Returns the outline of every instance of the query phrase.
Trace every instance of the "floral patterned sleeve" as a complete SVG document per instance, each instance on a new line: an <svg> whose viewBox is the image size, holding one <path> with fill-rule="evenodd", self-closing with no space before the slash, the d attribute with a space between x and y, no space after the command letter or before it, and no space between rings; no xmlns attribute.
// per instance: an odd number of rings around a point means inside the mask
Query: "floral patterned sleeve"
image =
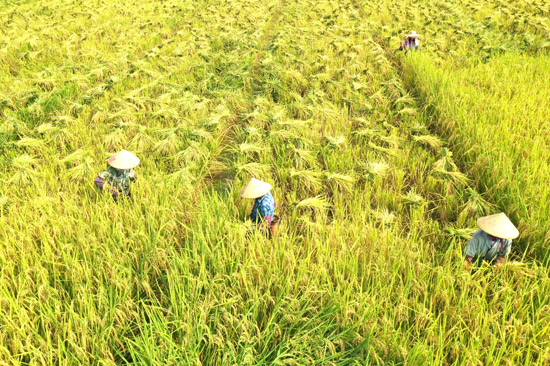
<svg viewBox="0 0 550 366"><path fill-rule="evenodd" d="M103 190L105 183L109 179L111 175L108 171L109 170L106 170L102 172L98 174L99 175L95 178L94 182L97 188L98 188L101 190Z"/></svg>

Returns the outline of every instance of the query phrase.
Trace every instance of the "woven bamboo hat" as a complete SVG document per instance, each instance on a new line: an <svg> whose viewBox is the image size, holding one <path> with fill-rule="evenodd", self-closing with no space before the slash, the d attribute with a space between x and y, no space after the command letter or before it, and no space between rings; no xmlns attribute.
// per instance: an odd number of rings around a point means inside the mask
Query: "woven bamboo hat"
<svg viewBox="0 0 550 366"><path fill-rule="evenodd" d="M108 160L108 164L114 168L123 170L126 169L131 169L139 165L140 161L138 157L126 150L123 150L111 156Z"/></svg>
<svg viewBox="0 0 550 366"><path fill-rule="evenodd" d="M258 198L266 194L271 191L272 187L269 183L264 182L254 178L251 179L242 190L240 194L242 198L249 199L253 199Z"/></svg>
<svg viewBox="0 0 550 366"><path fill-rule="evenodd" d="M506 239L514 239L518 237L519 233L517 229L514 225L504 213L499 213L497 214L491 215L479 218L477 221L477 225L484 231L489 234L499 238Z"/></svg>
<svg viewBox="0 0 550 366"><path fill-rule="evenodd" d="M416 31L412 31L408 34L404 36L406 37L415 38L421 37L421 35L417 34Z"/></svg>

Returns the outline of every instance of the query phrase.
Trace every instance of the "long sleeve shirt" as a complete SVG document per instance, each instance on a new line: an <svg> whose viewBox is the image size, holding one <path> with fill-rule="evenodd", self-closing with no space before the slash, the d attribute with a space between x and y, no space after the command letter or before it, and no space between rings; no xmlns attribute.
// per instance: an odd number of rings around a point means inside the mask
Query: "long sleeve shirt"
<svg viewBox="0 0 550 366"><path fill-rule="evenodd" d="M465 251L465 255L471 257L475 260L479 259L491 262L498 257L505 256L510 253L511 249L512 240L497 238L492 236L480 229L472 237L466 246Z"/></svg>
<svg viewBox="0 0 550 366"><path fill-rule="evenodd" d="M420 51L421 49L420 45L417 39L406 39L402 46L403 47L400 47L401 50L405 50L405 54L406 53L410 50L416 51Z"/></svg>
<svg viewBox="0 0 550 366"><path fill-rule="evenodd" d="M130 182L136 179L137 177L136 173L132 169L120 170L109 166L107 169L100 173L94 182L98 188L103 189L105 182L108 186L108 188L113 194L118 193L128 195L130 192Z"/></svg>
<svg viewBox="0 0 550 366"><path fill-rule="evenodd" d="M273 196L270 192L265 195L261 197L255 199L254 204L252 211L250 215L251 220L259 224L266 222L269 227L273 218L276 204Z"/></svg>

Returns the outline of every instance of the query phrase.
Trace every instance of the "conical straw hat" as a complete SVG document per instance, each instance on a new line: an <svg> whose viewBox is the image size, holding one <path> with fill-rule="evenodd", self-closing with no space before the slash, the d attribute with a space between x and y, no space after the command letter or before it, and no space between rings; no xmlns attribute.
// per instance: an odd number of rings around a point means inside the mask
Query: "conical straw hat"
<svg viewBox="0 0 550 366"><path fill-rule="evenodd" d="M406 37L417 38L422 36L418 34L417 35L416 31L412 31L408 34L404 36Z"/></svg>
<svg viewBox="0 0 550 366"><path fill-rule="evenodd" d="M480 229L493 236L504 239L514 239L518 237L519 233L517 229L509 219L504 213L499 213L493 215L482 217L477 220L477 223Z"/></svg>
<svg viewBox="0 0 550 366"><path fill-rule="evenodd" d="M241 191L241 198L252 199L258 198L266 194L271 191L272 187L269 183L264 182L254 178L251 179L247 184Z"/></svg>
<svg viewBox="0 0 550 366"><path fill-rule="evenodd" d="M108 160L108 164L113 167L117 169L131 169L139 165L140 161L138 157L126 150L123 150L111 156Z"/></svg>

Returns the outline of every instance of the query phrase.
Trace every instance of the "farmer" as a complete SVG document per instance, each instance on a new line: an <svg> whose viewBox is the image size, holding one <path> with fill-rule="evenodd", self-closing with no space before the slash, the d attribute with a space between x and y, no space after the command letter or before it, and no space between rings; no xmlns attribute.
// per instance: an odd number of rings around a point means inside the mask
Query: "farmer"
<svg viewBox="0 0 550 366"><path fill-rule="evenodd" d="M402 42L400 47L399 50L405 50L405 54L406 53L410 50L419 51L421 50L420 45L417 39L421 36L414 31L411 31L409 34L405 35L406 39L405 42Z"/></svg>
<svg viewBox="0 0 550 366"><path fill-rule="evenodd" d="M468 243L465 249L466 262L470 264L480 261L486 261L494 265L503 263L506 256L510 253L511 249L512 239L518 238L519 234L517 229L504 213L501 213L480 218L476 221L480 229L476 232Z"/></svg>
<svg viewBox="0 0 550 366"><path fill-rule="evenodd" d="M256 223L258 228L267 228L273 231L272 222L275 226L274 213L276 203L272 194L271 193L272 186L268 183L252 178L245 187L241 190L241 197L247 199L254 199L254 205L249 218L255 223Z"/></svg>
<svg viewBox="0 0 550 366"><path fill-rule="evenodd" d="M140 159L133 154L125 150L123 150L111 156L108 160L108 168L99 174L94 181L95 184L101 191L107 183L107 188L117 202L120 195L131 197L130 186L130 182L135 180L138 176L131 170L140 163Z"/></svg>

